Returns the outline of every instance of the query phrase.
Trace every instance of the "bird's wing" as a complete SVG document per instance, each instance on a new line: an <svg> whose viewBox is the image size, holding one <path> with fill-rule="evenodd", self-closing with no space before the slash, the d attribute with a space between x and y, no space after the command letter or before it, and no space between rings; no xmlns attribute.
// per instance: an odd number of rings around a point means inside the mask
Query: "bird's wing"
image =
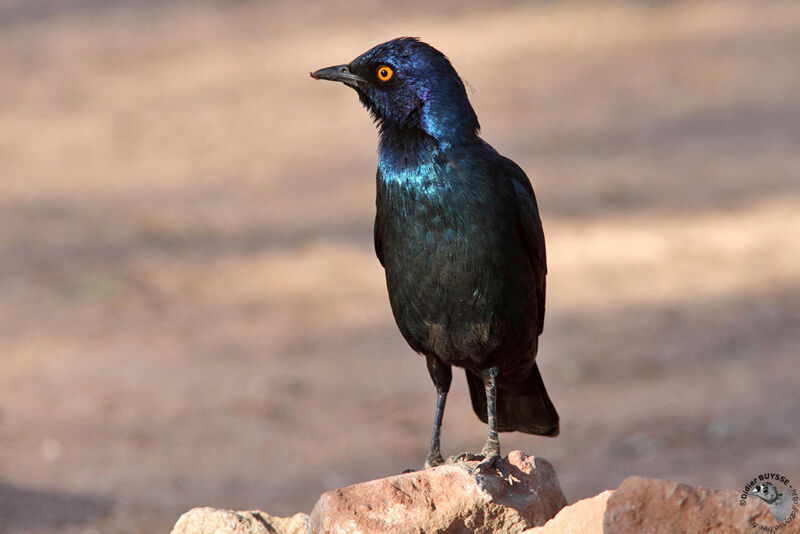
<svg viewBox="0 0 800 534"><path fill-rule="evenodd" d="M373 232L375 252L380 264L385 267L384 263L383 244L378 217L378 214L376 213ZM379 196L380 193L381 172L379 167L376 173L376 190Z"/></svg>
<svg viewBox="0 0 800 534"><path fill-rule="evenodd" d="M521 168L511 160L503 157L504 170L512 181L516 198L518 230L523 241L527 246L536 279L537 299L539 315L538 334L542 333L545 310L546 276L547 271L545 241L536 198L531 184L527 176Z"/></svg>
<svg viewBox="0 0 800 534"><path fill-rule="evenodd" d="M383 251L383 244L379 228L377 214L376 216L374 226L374 246L377 258L382 266L384 266Z"/></svg>

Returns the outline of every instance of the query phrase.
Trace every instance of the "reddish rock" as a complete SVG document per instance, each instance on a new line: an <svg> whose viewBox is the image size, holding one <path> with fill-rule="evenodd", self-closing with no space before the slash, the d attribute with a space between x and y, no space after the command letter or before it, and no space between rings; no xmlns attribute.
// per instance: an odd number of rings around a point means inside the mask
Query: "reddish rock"
<svg viewBox="0 0 800 534"><path fill-rule="evenodd" d="M739 506L739 492L708 489L654 479L630 477L617 490L605 492L567 507L554 471L547 461L514 451L501 463L503 475L474 475L462 465L450 465L363 483L325 493L314 508L312 515L298 514L289 518L274 517L262 512L236 512L206 508L196 508L182 515L171 534L273 534L406 532L420 533L503 532L529 534L684 534L740 534L756 532L755 523L785 534L800 534L800 519L795 518L779 528L767 506L760 500L748 499L745 506Z"/></svg>
<svg viewBox="0 0 800 534"><path fill-rule="evenodd" d="M774 527L775 521L765 504L754 499L748 499L745 506L739 506L739 492L717 490L640 477L628 477L608 499L603 524L605 534L638 534L644 532L655 534L713 533L718 534L751 534L757 530L752 527L753 522ZM795 524L779 531L783 534L800 532L800 520Z"/></svg>
<svg viewBox="0 0 800 534"><path fill-rule="evenodd" d="M603 519L607 502L614 490L607 490L594 497L584 499L564 508L552 519L543 526L525 530L522 534L603 534Z"/></svg>
<svg viewBox="0 0 800 534"><path fill-rule="evenodd" d="M288 518L276 517L259 511L245 512L238 512L208 508L195 508L182 515L174 526L171 534L306 534L308 530L308 514L297 514Z"/></svg>
<svg viewBox="0 0 800 534"><path fill-rule="evenodd" d="M462 532L487 533L501 532L518 533L531 526L542 525L567 504L552 465L542 458L526 456L518 451L514 451L501 461L501 469L507 476L496 474L474 475L466 468L477 463L469 461L462 465L448 465L367 482L324 493L313 509L310 520L312 532L329 534L348 533L443 533L454 534Z"/></svg>

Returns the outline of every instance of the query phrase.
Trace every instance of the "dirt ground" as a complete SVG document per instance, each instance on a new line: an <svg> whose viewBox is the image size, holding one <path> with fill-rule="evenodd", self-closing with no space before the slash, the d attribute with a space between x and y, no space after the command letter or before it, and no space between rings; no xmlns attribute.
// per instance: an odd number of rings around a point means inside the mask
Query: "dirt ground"
<svg viewBox="0 0 800 534"><path fill-rule="evenodd" d="M376 132L351 90L308 79L309 70L350 60L368 47L398 35L418 35L446 52L469 85L485 139L522 165L535 185L544 219L550 269L547 316L538 359L549 392L562 417L562 435L555 439L503 433L500 444L546 457L555 465L569 501L590 496L635 474L735 490L765 470L800 480L800 4L795 0L676 1L484 3L339 3L228 1L197 2L5 0L0 6L0 533L166 533L183 510L202 505L285 514L309 510L321 491L422 465L427 450L435 398L423 360L409 349L394 326L379 265L372 250ZM464 379L458 372L444 419L444 454L481 448L486 430L471 411Z"/></svg>

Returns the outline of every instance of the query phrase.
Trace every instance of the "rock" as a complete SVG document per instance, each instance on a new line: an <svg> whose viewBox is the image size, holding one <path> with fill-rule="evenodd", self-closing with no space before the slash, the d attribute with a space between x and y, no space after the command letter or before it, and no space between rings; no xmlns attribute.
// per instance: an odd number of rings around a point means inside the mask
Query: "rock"
<svg viewBox="0 0 800 534"><path fill-rule="evenodd" d="M335 534L424 532L453 534L463 532L488 533L499 532L518 533L531 526L543 525L567 504L552 465L544 459L525 455L519 451L513 451L499 463L506 477L494 474L473 475L466 466L475 466L476 462L442 466L358 484L324 493L314 507L310 517L310 526L313 533Z"/></svg>
<svg viewBox="0 0 800 534"><path fill-rule="evenodd" d="M522 534L629 534L646 532L656 534L710 533L719 534L754 533L753 522L769 526L775 525L767 508L757 501L747 503L743 508L739 506L739 493L732 491L721 491L660 480L629 476L616 491L608 490L592 498L582 500L564 508L552 519L543 526L527 530ZM798 532L789 528L781 532Z"/></svg>
<svg viewBox="0 0 800 534"><path fill-rule="evenodd" d="M285 518L277 517L258 511L237 512L210 508L194 508L181 516L173 528L172 534L305 534L309 533L308 515L299 513L291 517Z"/></svg>
<svg viewBox="0 0 800 534"><path fill-rule="evenodd" d="M393 532L402 533L486 533L495 532L531 534L629 534L645 532L655 534L742 534L756 531L760 525L776 530L777 524L765 503L757 499L748 499L745 506L739 506L739 492L717 490L640 477L629 477L617 488L567 506L553 467L545 460L514 451L501 461L502 477L498 474L474 475L462 463L380 479L326 492L315 505L311 515L300 514L287 518L274 517L259 511L237 512L198 507L181 516L171 534L344 534ZM780 533L800 533L800 518L780 527Z"/></svg>
<svg viewBox="0 0 800 534"><path fill-rule="evenodd" d="M543 526L525 530L522 534L603 534L603 520L607 501L612 494L614 490L607 490L594 497L581 500L560 510L557 515Z"/></svg>
<svg viewBox="0 0 800 534"><path fill-rule="evenodd" d="M774 525L775 521L765 504L754 499L748 499L745 506L739 506L739 492L717 490L640 477L628 477L608 499L602 525L606 534L629 534L645 532L657 534L709 533L720 534L751 534L754 530L752 522L770 526ZM780 532L792 532L791 527Z"/></svg>

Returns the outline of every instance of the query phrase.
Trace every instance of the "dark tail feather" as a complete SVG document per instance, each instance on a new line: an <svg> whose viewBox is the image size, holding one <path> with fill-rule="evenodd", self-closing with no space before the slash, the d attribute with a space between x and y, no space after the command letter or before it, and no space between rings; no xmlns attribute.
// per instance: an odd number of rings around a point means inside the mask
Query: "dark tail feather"
<svg viewBox="0 0 800 534"><path fill-rule="evenodd" d="M527 382L520 393L513 394L498 387L497 394L497 407L498 431L518 431L526 433L554 437L559 434L559 416L548 395L536 364L535 363ZM475 412L482 422L487 423L487 409L485 387L482 378L466 370L466 375L473 407Z"/></svg>

